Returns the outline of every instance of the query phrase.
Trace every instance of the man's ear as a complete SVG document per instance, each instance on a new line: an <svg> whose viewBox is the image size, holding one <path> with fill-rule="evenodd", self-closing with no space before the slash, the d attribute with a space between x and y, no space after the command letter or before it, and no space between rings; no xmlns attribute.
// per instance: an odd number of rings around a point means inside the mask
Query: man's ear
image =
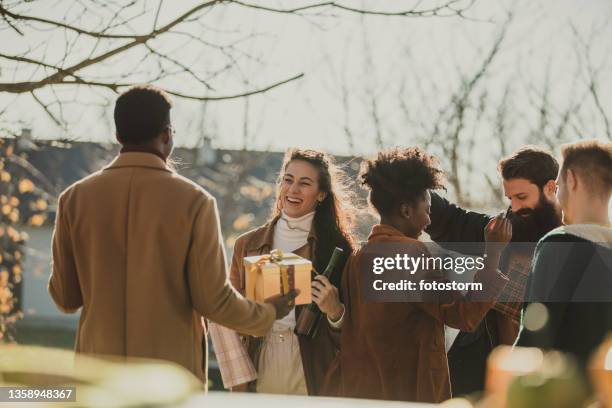
<svg viewBox="0 0 612 408"><path fill-rule="evenodd" d="M565 174L567 187L568 187L568 190L573 191L577 190L578 182L578 177L577 177L575 172L571 169L567 169Z"/></svg>
<svg viewBox="0 0 612 408"><path fill-rule="evenodd" d="M557 183L556 180L549 180L543 187L543 191L546 197L550 200L554 198L556 194Z"/></svg>
<svg viewBox="0 0 612 408"><path fill-rule="evenodd" d="M169 129L165 129L165 130L161 135L161 140L165 146L166 145L169 144L170 140L170 131Z"/></svg>
<svg viewBox="0 0 612 408"><path fill-rule="evenodd" d="M327 193L323 192L321 192L318 197L318 201L320 202L324 201L327 196Z"/></svg>
<svg viewBox="0 0 612 408"><path fill-rule="evenodd" d="M402 203L399 208L399 214L402 218L407 220L411 218L412 218L414 211L413 207L410 204L406 203Z"/></svg>

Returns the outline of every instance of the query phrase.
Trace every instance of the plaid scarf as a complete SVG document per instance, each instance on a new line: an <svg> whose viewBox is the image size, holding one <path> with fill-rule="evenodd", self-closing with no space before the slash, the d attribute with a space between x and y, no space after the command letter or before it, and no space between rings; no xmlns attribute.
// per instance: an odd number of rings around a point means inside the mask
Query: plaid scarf
<svg viewBox="0 0 612 408"><path fill-rule="evenodd" d="M499 297L499 301L494 305L494 309L509 316L518 323L520 323L521 312L526 292L527 281L530 271L536 243L511 243L509 247L504 251L503 258L500 262L500 270L509 277L509 281Z"/></svg>

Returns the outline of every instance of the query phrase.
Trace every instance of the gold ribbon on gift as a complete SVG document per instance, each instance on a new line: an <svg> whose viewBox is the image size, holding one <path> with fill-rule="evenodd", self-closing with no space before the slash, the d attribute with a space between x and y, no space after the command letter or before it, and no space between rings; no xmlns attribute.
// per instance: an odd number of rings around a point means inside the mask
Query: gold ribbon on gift
<svg viewBox="0 0 612 408"><path fill-rule="evenodd" d="M281 262L285 259L295 259L300 257L294 254L286 255L279 249L273 249L270 254L262 255L256 264L258 265L262 265L266 263L271 262L279 264Z"/></svg>
<svg viewBox="0 0 612 408"><path fill-rule="evenodd" d="M301 257L292 253L285 254L279 249L274 249L268 254L262 255L256 262L248 264L246 270L247 275L246 284L246 293L248 298L255 299L255 286L257 274L261 271L262 266L268 263L274 263L278 265L280 273L280 278L281 294L287 294L291 288L290 281L290 273L295 271L291 265L282 265L283 261L294 259L300 259Z"/></svg>

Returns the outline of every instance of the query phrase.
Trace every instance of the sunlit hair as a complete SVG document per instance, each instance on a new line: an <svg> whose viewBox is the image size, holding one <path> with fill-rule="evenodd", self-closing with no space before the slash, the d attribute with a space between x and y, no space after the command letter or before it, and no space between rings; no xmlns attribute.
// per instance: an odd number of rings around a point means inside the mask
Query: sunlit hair
<svg viewBox="0 0 612 408"><path fill-rule="evenodd" d="M325 267L335 246L342 248L347 256L351 253L354 245L352 234L355 215L353 200L348 187L349 183L345 173L334 163L332 158L326 153L314 150L294 148L286 151L277 184L277 194L272 214L273 218L278 216L282 209L282 199L280 195L280 185L289 164L296 160L307 162L317 170L319 191L326 193L324 199L316 208L313 222L317 242L313 261L316 269L322 271Z"/></svg>
<svg viewBox="0 0 612 408"><path fill-rule="evenodd" d="M415 204L419 198L423 197L426 190L444 188L444 175L435 157L428 154L422 149L415 147L409 148L395 148L379 152L376 157L363 162L359 177L363 186L370 190L369 202L381 214L389 214L396 208L403 203Z"/></svg>
<svg viewBox="0 0 612 408"><path fill-rule="evenodd" d="M579 142L566 144L561 147L561 153L563 160L561 171L561 175L565 180L567 170L570 169L584 180L587 181L586 185L588 189L594 193L605 197L609 196L612 191L612 143L608 143L596 140L586 140Z"/></svg>
<svg viewBox="0 0 612 408"><path fill-rule="evenodd" d="M552 154L536 146L525 146L498 162L498 169L504 180L509 180L521 178L527 180L536 185L541 189L551 180L555 180L559 170L559 164Z"/></svg>

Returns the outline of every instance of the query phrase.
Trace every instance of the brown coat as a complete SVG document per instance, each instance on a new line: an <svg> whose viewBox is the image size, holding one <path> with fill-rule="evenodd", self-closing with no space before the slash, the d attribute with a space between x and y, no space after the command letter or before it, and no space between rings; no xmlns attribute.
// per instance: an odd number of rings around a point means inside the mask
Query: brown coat
<svg viewBox="0 0 612 408"><path fill-rule="evenodd" d="M205 328L202 324L202 316L232 328L255 335L262 335L269 331L276 316L272 305L259 305L245 299L233 289L228 280L225 255L216 203L213 197L199 186L175 173L157 156L147 153L123 153L104 169L76 183L63 192L59 199L53 242L52 274L49 283L49 291L57 306L64 312L71 313L81 309L76 339L76 352L161 359L179 363L207 383L207 345Z"/></svg>
<svg viewBox="0 0 612 408"><path fill-rule="evenodd" d="M375 225L364 248L357 251L349 258L344 272L342 288L346 310L341 339L341 350L338 367L342 379L336 391L340 396L376 399L428 402L441 402L451 397L449 374L445 347L444 324L467 331L474 330L495 302L468 302L460 300L460 294L455 294L456 299L449 303L385 303L365 302L361 289L359 261L361 255L369 243L392 242L402 242L415 245L417 252L427 254L427 249L421 242L407 237L393 227L386 225ZM498 294L508 281L500 272L488 271L488 281L482 283L489 293Z"/></svg>
<svg viewBox="0 0 612 408"><path fill-rule="evenodd" d="M319 321L315 336L311 339L299 336L300 351L308 393L310 395L319 395L321 386L332 362L338 354L338 348L332 337L335 333L323 315ZM239 237L236 241L231 266L230 278L234 287L244 294L245 288L245 275L243 257L269 253L272 249L273 241L274 227L279 217L268 223ZM306 245L293 252L312 261L316 244L316 237L313 227L309 234ZM258 363L258 359L262 344L262 338L246 337L246 344L256 368ZM296 306L296 320L305 306L304 306ZM250 389L252 390L256 384L252 383Z"/></svg>

